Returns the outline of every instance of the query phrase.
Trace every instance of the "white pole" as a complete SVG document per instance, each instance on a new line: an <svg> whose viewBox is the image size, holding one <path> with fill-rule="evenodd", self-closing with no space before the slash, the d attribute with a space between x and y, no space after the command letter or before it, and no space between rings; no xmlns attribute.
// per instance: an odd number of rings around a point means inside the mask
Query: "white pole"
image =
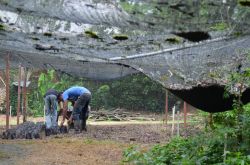
<svg viewBox="0 0 250 165"><path fill-rule="evenodd" d="M44 125L45 123L46 116L45 115L46 115L45 110L45 105L44 107Z"/></svg>
<svg viewBox="0 0 250 165"><path fill-rule="evenodd" d="M180 116L179 118L180 114L180 111L178 109L177 114L177 136L181 135L180 134L179 127L180 124L179 123Z"/></svg>
<svg viewBox="0 0 250 165"><path fill-rule="evenodd" d="M227 133L225 133L224 138L225 136L224 145L224 151L223 158L224 156L223 160L224 164L225 163L227 155Z"/></svg>
<svg viewBox="0 0 250 165"><path fill-rule="evenodd" d="M172 130L171 134L173 137L174 132L174 128L175 116L175 104L172 109Z"/></svg>
<svg viewBox="0 0 250 165"><path fill-rule="evenodd" d="M10 106L10 119L12 116L12 106Z"/></svg>
<svg viewBox="0 0 250 165"><path fill-rule="evenodd" d="M10 106L10 126L11 128L11 124L12 112L12 106Z"/></svg>
<svg viewBox="0 0 250 165"><path fill-rule="evenodd" d="M23 110L24 108L22 104L22 106L22 117L23 115Z"/></svg>

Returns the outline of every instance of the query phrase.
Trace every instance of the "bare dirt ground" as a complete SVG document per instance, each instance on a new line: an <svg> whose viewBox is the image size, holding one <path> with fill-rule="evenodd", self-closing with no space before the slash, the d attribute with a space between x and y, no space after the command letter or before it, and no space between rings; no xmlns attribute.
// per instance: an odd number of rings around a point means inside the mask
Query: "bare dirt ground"
<svg viewBox="0 0 250 165"><path fill-rule="evenodd" d="M88 131L81 134L73 134L75 133L73 131L68 134L56 136L59 138L63 136L64 137L71 137L73 136L79 138L85 138L99 140L110 140L122 143L135 144L150 144L163 143L168 141L171 137L171 125L166 126L166 124L156 124L158 123L148 124L143 123L139 124L133 124L105 125L89 125L88 127ZM189 126L186 131L183 129L183 125L179 126L181 127L180 134L183 136L187 136L193 134L199 130L194 127L195 126ZM175 126L175 132L174 132L176 135L176 128Z"/></svg>
<svg viewBox="0 0 250 165"><path fill-rule="evenodd" d="M108 141L101 141L89 140L70 138L64 138L62 139L50 139L36 140L22 141L18 140L16 141L3 141L1 145L1 149L3 145L16 147L16 150L10 148L4 151L12 152L8 157L1 159L0 165L3 162L8 165L60 165L64 164L77 165L75 164L84 165L97 165L102 164L107 165L120 164L122 157L122 151L127 147L126 145ZM21 155L18 153L24 153Z"/></svg>
<svg viewBox="0 0 250 165"><path fill-rule="evenodd" d="M80 134L75 134L73 130L66 134L55 135L38 140L0 140L0 164L4 165L59 165L67 164L73 165L77 164L82 165L115 165L124 164L121 162L123 150L132 145L137 145L141 147L149 147L155 144L168 142L171 137L171 124L166 125L161 121L155 121L151 122L147 121L143 122L137 122L88 122L88 131ZM181 136L187 136L199 133L200 129L198 125L193 123L191 126L190 122L188 126L185 130L183 124L180 127L180 132ZM175 128L175 135L176 133L176 126Z"/></svg>

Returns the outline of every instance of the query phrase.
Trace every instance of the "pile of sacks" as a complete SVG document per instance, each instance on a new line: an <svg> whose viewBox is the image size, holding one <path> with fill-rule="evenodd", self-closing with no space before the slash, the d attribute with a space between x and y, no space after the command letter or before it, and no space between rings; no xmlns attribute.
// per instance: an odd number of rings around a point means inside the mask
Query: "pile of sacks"
<svg viewBox="0 0 250 165"><path fill-rule="evenodd" d="M38 123L30 122L29 121L19 125L14 128L9 129L3 133L1 138L4 139L38 139L43 137L44 136L48 135L46 130L45 128L45 124L42 122L36 122ZM49 135L53 135L63 133L67 133L68 131L66 126L60 127L57 126L50 129Z"/></svg>

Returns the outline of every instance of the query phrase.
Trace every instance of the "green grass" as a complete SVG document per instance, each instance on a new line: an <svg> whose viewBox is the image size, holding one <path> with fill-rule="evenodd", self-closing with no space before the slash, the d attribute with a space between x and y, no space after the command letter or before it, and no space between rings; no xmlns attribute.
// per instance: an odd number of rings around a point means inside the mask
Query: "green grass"
<svg viewBox="0 0 250 165"><path fill-rule="evenodd" d="M5 159L9 158L8 154L7 154L4 152L0 151L0 161L1 159Z"/></svg>
<svg viewBox="0 0 250 165"><path fill-rule="evenodd" d="M85 34L91 38L98 39L99 39L99 37L96 32L88 30L87 31L86 29Z"/></svg>
<svg viewBox="0 0 250 165"><path fill-rule="evenodd" d="M171 44L177 44L181 42L181 39L177 37L169 37L171 38L167 38L165 41L169 42Z"/></svg>
<svg viewBox="0 0 250 165"><path fill-rule="evenodd" d="M128 38L128 36L124 34L118 34L120 35L116 34L118 35L113 35L113 39L120 40L127 40Z"/></svg>
<svg viewBox="0 0 250 165"><path fill-rule="evenodd" d="M46 32L45 31L44 36L51 37L52 37L52 33Z"/></svg>
<svg viewBox="0 0 250 165"><path fill-rule="evenodd" d="M5 31L6 30L6 26L2 24L0 24L0 31Z"/></svg>
<svg viewBox="0 0 250 165"><path fill-rule="evenodd" d="M214 25L211 27L209 27L213 30L222 31L222 30L226 30L228 28L228 24L227 24L223 22L219 23L218 23Z"/></svg>

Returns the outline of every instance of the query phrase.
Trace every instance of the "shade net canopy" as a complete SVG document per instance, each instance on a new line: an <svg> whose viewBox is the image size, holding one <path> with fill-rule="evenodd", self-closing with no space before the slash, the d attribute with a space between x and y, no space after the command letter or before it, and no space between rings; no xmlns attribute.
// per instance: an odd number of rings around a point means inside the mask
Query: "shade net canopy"
<svg viewBox="0 0 250 165"><path fill-rule="evenodd" d="M227 84L230 73L250 67L248 58L250 43L250 2L246 0L242 1L228 0L188 0L184 1L170 0L166 1L162 0L151 1L147 0L101 0L0 0L0 66L2 70L5 66L5 57L9 52L12 67L16 67L20 64L30 68L53 69L81 77L86 77L97 80L110 80L140 72L157 81L177 95L199 108L208 111L223 111L231 108L232 98L224 101L221 90ZM198 95L208 96L212 99L208 107L206 103L207 96L196 102ZM249 95L244 93L244 103L249 101Z"/></svg>

